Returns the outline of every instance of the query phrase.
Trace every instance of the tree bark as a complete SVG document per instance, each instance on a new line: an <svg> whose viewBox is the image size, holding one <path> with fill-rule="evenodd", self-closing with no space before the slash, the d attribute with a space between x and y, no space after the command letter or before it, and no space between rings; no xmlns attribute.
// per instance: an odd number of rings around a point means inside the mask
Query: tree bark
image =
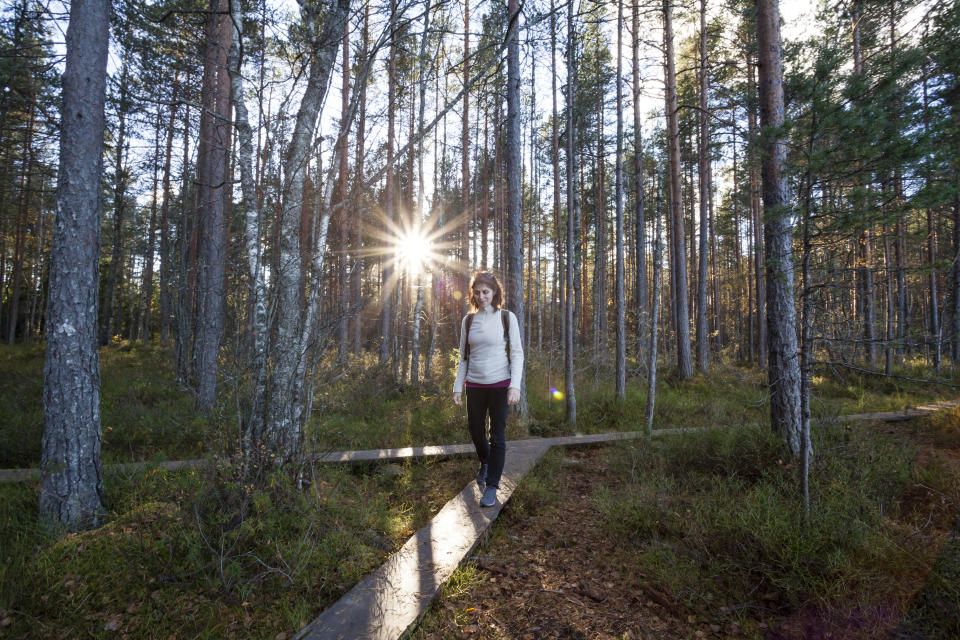
<svg viewBox="0 0 960 640"><path fill-rule="evenodd" d="M104 345L109 343L113 335L120 331L117 309L119 305L117 290L121 277L120 273L123 261L123 239L122 234L125 211L126 190L129 176L125 166L126 128L126 119L127 111L130 107L127 93L129 78L128 68L125 62L121 69L119 84L118 111L118 126L114 152L114 189L113 242L106 286L103 297L103 308L100 320L100 333L99 344Z"/></svg>
<svg viewBox="0 0 960 640"><path fill-rule="evenodd" d="M648 440L652 438L652 433L656 394L657 355L658 339L658 322L660 307L661 273L662 267L662 196L663 182L662 178L657 181L657 205L654 212L655 220L654 253L652 283L653 288L652 303L647 365L648 370L647 393L645 412L645 421L646 435Z"/></svg>
<svg viewBox="0 0 960 640"><path fill-rule="evenodd" d="M98 262L100 246L102 155L110 8L109 0L73 0L66 37L66 64L62 79L62 109L56 215L52 248L43 393L44 431L42 441L41 478L38 504L40 520L50 526L73 531L100 524L104 502L101 463L100 384L97 333Z"/></svg>
<svg viewBox="0 0 960 640"><path fill-rule="evenodd" d="M756 306L754 312L757 330L756 348L757 362L762 364L767 361L767 331L765 306L766 302L764 252L759 180L757 175L756 154L748 160L751 212L751 224L753 232L753 259L754 281L753 295ZM758 136L756 112L752 102L757 93L755 74L756 69L752 55L747 53L748 107L748 128L750 140L755 142Z"/></svg>
<svg viewBox="0 0 960 640"><path fill-rule="evenodd" d="M632 81L634 136L634 154L635 224L636 261L635 292L637 311L636 343L639 349L644 335L646 325L649 321L648 310L648 292L646 264L646 238L643 144L640 108L640 99L642 78L640 74L639 55L641 40L639 33L639 2L632 2Z"/></svg>
<svg viewBox="0 0 960 640"><path fill-rule="evenodd" d="M349 12L349 0L330 0L324 12L314 3L301 3L301 11L308 34L309 64L308 79L297 114L293 133L284 160L281 215L280 266L276 281L278 318L276 336L270 352L274 356L267 417L263 438L266 450L276 452L278 462L292 461L299 454L305 417L305 375L307 363L306 349L312 341L313 317L304 307L304 275L301 271L298 225L303 201L303 188L321 103L327 90L336 54ZM325 224L317 230L313 266L315 277L319 277L326 240ZM313 309L318 286L312 286L308 308Z"/></svg>
<svg viewBox="0 0 960 640"><path fill-rule="evenodd" d="M352 325L351 331L352 353L359 354L362 349L363 308L362 295L362 282L365 271L365 262L362 251L363 247L363 228L364 218L368 210L364 177L367 81L365 77L360 84L357 123L356 146L356 155L354 175L354 199L358 211L353 223L351 246L353 261L351 269L351 313ZM369 3L364 10L364 19L362 33L362 59L367 61L369 46Z"/></svg>
<svg viewBox="0 0 960 640"><path fill-rule="evenodd" d="M417 124L418 140L416 150L417 178L413 228L417 234L423 234L424 189L423 148L427 82L432 72L433 62L427 60L427 47L430 28L431 0L425 0L424 17L424 26L420 41L420 49L419 92ZM416 278L416 300L413 313L412 350L410 383L419 387L420 381L420 345L421 323L424 300L423 271L425 264L418 264Z"/></svg>
<svg viewBox="0 0 960 640"><path fill-rule="evenodd" d="M346 207L337 213L337 230L336 239L338 246L336 267L338 279L337 286L337 294L340 302L339 307L340 312L337 323L337 340L338 360L343 361L349 349L348 335L349 331L349 322L352 312L352 296L350 296L349 265L351 216ZM342 38L341 83L341 120L347 119L350 109L349 29L345 29ZM338 173L337 202L347 203L349 172L348 159L349 139L345 134L337 143L341 146Z"/></svg>
<svg viewBox="0 0 960 640"><path fill-rule="evenodd" d="M616 248L615 267L615 309L616 319L615 323L616 341L615 368L615 392L622 403L626 399L626 350L624 256L624 244L623 240L624 226L623 149L623 129L622 62L623 16L623 0L617 0L617 60L616 93L617 106L615 180L616 200L616 217L615 244Z"/></svg>
<svg viewBox="0 0 960 640"><path fill-rule="evenodd" d="M566 418L569 425L576 427L576 408L574 374L574 334L573 283L575 279L574 262L575 220L579 213L576 203L576 163L574 155L575 143L574 100L576 79L575 64L575 38L573 12L573 0L568 0L567 15L567 83L566 92L567 114L566 184L567 190L566 291L564 310L565 317L564 348L564 363Z"/></svg>
<svg viewBox="0 0 960 640"><path fill-rule="evenodd" d="M395 220L394 170L395 107L396 97L396 35L391 33L388 61L388 89L387 96L388 104L386 152L386 170L384 192L384 215L388 225ZM379 363L384 364L391 359L393 338L392 331L392 310L394 279L390 258L385 261L382 273L382 305L380 317L380 336ZM390 0L391 24L396 20L396 0Z"/></svg>
<svg viewBox="0 0 960 640"><path fill-rule="evenodd" d="M679 134L672 18L672 7L671 0L663 0L665 61L665 105L667 125L667 136L670 172L670 215L673 233L671 242L674 289L673 293L676 309L675 317L678 373L683 380L693 377L693 368L691 354L687 281L687 264L683 213L681 205L681 188Z"/></svg>
<svg viewBox="0 0 960 640"><path fill-rule="evenodd" d="M708 287L709 231L709 213L708 209L710 188L709 171L709 146L707 118L707 45L706 22L706 0L700 0L700 24L698 81L699 117L698 169L699 191L699 239L697 295L697 361L699 370L703 373L708 373L710 364L710 333L708 319Z"/></svg>
<svg viewBox="0 0 960 640"><path fill-rule="evenodd" d="M205 151L202 155L198 152L198 186L200 190L200 203L198 225L197 321L194 348L197 383L197 409L209 412L215 405L220 341L224 320L224 284L226 253L226 243L224 219L224 196L228 165L227 158L231 137L229 124L230 102L226 59L231 39L226 0L210 0L210 8L206 28L204 82L202 88L202 102L206 107L201 115L200 134L200 148Z"/></svg>
<svg viewBox="0 0 960 640"><path fill-rule="evenodd" d="M756 0L757 19L760 119L766 138L762 167L767 300L768 344L769 351L768 382L770 389L771 421L774 431L783 437L794 456L800 456L803 448L800 409L800 379L793 284L792 238L793 230L790 217L788 188L786 172L786 146L782 129L784 118L783 77L779 19L779 0Z"/></svg>
<svg viewBox="0 0 960 640"><path fill-rule="evenodd" d="M148 225L145 261L146 265L143 278L143 298L142 333L141 338L144 344L149 344L151 329L152 307L154 279L154 259L155 253L154 248L157 228L159 176L160 132L161 125L160 114L158 109L155 133L155 145L153 163L152 198L150 208L150 216Z"/></svg>
<svg viewBox="0 0 960 640"><path fill-rule="evenodd" d="M239 2L233 2L231 6L231 45L227 60L231 83L231 98L233 103L238 140L238 157L244 217L244 246L248 269L251 346L251 357L250 368L254 377L245 419L244 439L241 447L247 456L255 452L250 446L261 441L264 427L266 394L268 325L267 320L265 276L262 262L260 215L253 158L254 151L253 140L245 99L240 55L243 32L243 25Z"/></svg>
<svg viewBox="0 0 960 640"><path fill-rule="evenodd" d="M161 317L161 339L165 344L168 340L171 323L172 307L170 285L170 275L172 268L171 258L172 258L169 235L169 208L171 193L171 174L172 148L174 136L176 112L176 102L178 98L179 86L179 74L175 77L170 108L170 117L167 130L162 186L162 202L160 210L160 274L159 309Z"/></svg>
<svg viewBox="0 0 960 640"><path fill-rule="evenodd" d="M507 119L506 142L507 204L507 235L506 278L507 300L519 323L519 336L525 336L525 299L523 273L523 229L521 205L522 198L521 185L522 164L521 160L522 144L520 130L520 102L519 33L519 0L508 0L507 51ZM529 416L529 408L527 403L525 380L521 380L519 413L524 420Z"/></svg>

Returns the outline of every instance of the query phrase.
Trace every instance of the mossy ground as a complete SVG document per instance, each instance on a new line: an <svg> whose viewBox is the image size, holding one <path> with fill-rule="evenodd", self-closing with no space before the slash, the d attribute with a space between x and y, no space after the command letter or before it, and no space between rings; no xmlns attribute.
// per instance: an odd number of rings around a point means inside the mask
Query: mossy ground
<svg viewBox="0 0 960 640"><path fill-rule="evenodd" d="M222 408L209 416L195 415L191 393L177 384L165 349L120 343L101 352L105 463L222 456L216 466L177 472L150 470L128 473L106 466L107 524L99 529L56 539L43 533L36 519L36 482L0 485L0 633L14 637L273 637L294 632L374 568L471 479L474 465L468 458L350 467L316 466L297 483L284 473L260 475L233 464L236 399L225 384ZM928 554L908 554L896 541L901 526L908 536L931 517L926 485L955 501L956 477L933 453L918 467L908 447L835 426L817 434L818 463L814 473L814 539L798 535L803 519L795 512L795 472L763 429L722 431L646 448L640 444L610 448L607 481L591 490L587 501L610 540L609 561L639 568L682 609L698 605L690 580L725 578L722 594L749 594L759 579L782 606L832 602L840 593L883 576L895 585L913 584L941 538L924 540ZM464 410L451 404L452 360L437 356L431 377L418 388L396 384L389 373L364 357L319 379L306 444L316 451L467 442ZM683 382L662 374L658 391L655 427L753 424L765 422L768 410L763 371L719 364L710 375ZM26 346L0 349L0 450L4 466L33 466L39 460L43 348ZM827 418L845 412L885 410L954 396L952 387L857 376L841 371L818 377L815 414ZM581 433L640 429L645 399L641 378L630 379L626 404L616 401L603 376L584 369L577 393ZM530 357L527 380L532 419L524 425L511 417L508 438L570 434L562 404L548 390L561 381L539 358ZM563 457L553 453L519 489L496 533L557 504ZM950 419L939 416L917 424L911 440L955 447L959 438ZM468 593L487 575L468 564L446 587L448 594ZM751 536L748 558L729 558L738 536ZM563 537L564 545L576 550L576 538ZM922 371L902 371L905 377L922 377ZM811 566L808 554L827 563Z"/></svg>

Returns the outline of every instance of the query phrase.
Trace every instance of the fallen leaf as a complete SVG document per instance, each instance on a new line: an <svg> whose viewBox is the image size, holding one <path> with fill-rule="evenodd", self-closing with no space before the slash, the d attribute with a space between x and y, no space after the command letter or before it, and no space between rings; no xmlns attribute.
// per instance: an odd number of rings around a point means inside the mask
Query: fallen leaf
<svg viewBox="0 0 960 640"><path fill-rule="evenodd" d="M280 632L275 636L274 640L287 640L288 636L289 635L285 632Z"/></svg>
<svg viewBox="0 0 960 640"><path fill-rule="evenodd" d="M115 615L110 617L107 622L104 626L104 631L117 631L121 628L122 624L122 617L119 613Z"/></svg>
<svg viewBox="0 0 960 640"><path fill-rule="evenodd" d="M607 597L605 593L595 590L588 585L584 584L582 589L582 593L596 602L600 602L604 601Z"/></svg>

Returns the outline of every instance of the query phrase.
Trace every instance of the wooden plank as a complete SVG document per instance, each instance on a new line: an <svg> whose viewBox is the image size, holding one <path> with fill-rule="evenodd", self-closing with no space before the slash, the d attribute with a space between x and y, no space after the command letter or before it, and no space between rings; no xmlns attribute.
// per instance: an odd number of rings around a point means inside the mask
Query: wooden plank
<svg viewBox="0 0 960 640"><path fill-rule="evenodd" d="M508 447L506 464L498 492L498 504L493 507L479 507L480 492L475 482L471 482L454 498L445 505L432 521L413 536L375 572L364 579L299 633L295 640L396 640L424 614L441 587L487 531L522 478L550 447L542 443Z"/></svg>
<svg viewBox="0 0 960 640"><path fill-rule="evenodd" d="M473 444L452 444L396 448L330 452L316 456L317 462L334 463L377 462L394 462L417 457L462 455L474 453ZM523 446L536 443L543 443L552 446L571 446L584 445L645 437L643 431L630 431L584 435L566 436L509 441L507 446ZM856 414L837 416L836 420L845 422L852 421L878 420L891 422L911 419L960 405L959 401L944 401L898 411ZM202 459L158 462L145 462L107 465L108 469L131 473L157 468L175 470L198 467L208 463ZM25 481L39 478L39 468L0 469L0 483ZM726 428L732 425L656 429L652 432L654 437L717 428Z"/></svg>

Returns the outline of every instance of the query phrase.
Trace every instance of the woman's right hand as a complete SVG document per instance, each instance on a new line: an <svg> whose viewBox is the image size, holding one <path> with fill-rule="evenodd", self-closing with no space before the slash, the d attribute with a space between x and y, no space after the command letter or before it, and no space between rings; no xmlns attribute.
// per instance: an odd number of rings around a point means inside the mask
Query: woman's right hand
<svg viewBox="0 0 960 640"><path fill-rule="evenodd" d="M462 405L462 396L461 392L454 392L453 396L453 400L455 404L455 405L460 406Z"/></svg>

